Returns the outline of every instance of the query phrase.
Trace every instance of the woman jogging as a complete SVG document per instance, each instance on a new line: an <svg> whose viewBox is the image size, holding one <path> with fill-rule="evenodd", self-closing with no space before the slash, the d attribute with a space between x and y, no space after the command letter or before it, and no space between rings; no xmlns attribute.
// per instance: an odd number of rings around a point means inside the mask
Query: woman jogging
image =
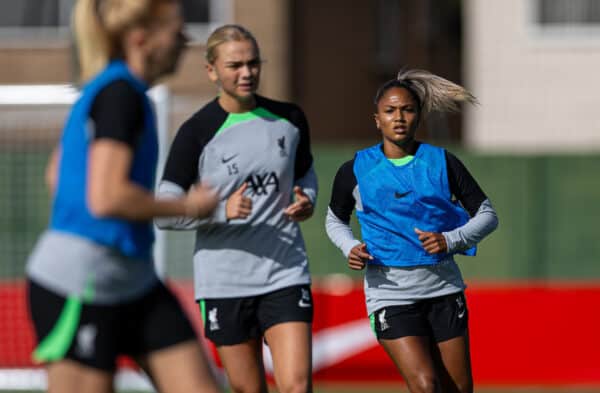
<svg viewBox="0 0 600 393"><path fill-rule="evenodd" d="M232 388L236 392L266 392L262 353L263 336L268 344L273 362L275 380L280 392L311 392L311 326L313 310L307 257L298 222L312 216L318 184L312 166L308 125L302 110L295 105L272 100L256 94L261 70L261 59L257 42L250 32L238 25L227 25L217 29L208 39L206 54L208 78L218 86L218 96L197 112L181 126L172 145L159 189L162 198L178 198L185 194L196 181L205 181L219 191L220 201L214 213L204 221L184 217L158 220L159 227L174 229L197 229L194 261L195 294L203 316L205 334L216 346Z"/></svg>
<svg viewBox="0 0 600 393"><path fill-rule="evenodd" d="M192 328L173 294L158 280L152 259L153 218L178 214L200 217L210 215L217 203L215 193L200 184L187 194L170 201L158 201L152 194L158 151L155 118L146 91L159 78L173 72L185 44L180 6L176 0L78 0L74 10L74 27L83 86L80 97L74 105L64 128L62 137L47 169L47 181L54 197L49 228L40 238L28 261L27 272L31 317L39 343L34 353L35 360L46 364L49 392L112 392L117 355L129 355L144 369L160 392L219 392L217 386Z"/></svg>
<svg viewBox="0 0 600 393"><path fill-rule="evenodd" d="M354 159L343 164L335 177L326 223L328 236L347 258L349 267L356 270L366 269L364 284L367 309L377 339L397 366L411 392L473 392L468 338L468 312L464 294L465 284L452 255L459 252L474 256L474 246L497 227L497 217L490 201L464 166L454 155L444 149L414 140L420 120L429 112L458 110L458 102L475 102L475 98L462 87L426 71L408 70L382 85L375 96L375 123L382 135L383 143L357 152ZM351 213L355 208L364 242L355 239L349 225Z"/></svg>

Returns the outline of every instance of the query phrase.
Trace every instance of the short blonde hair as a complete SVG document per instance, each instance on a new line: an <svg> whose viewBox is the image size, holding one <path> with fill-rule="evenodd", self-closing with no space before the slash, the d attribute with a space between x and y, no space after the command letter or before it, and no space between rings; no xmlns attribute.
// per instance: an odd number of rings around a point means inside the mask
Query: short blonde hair
<svg viewBox="0 0 600 393"><path fill-rule="evenodd" d="M224 43L232 41L244 41L246 40L251 42L255 48L258 56L260 59L260 51L256 40L252 33L240 25L232 24L224 25L216 29L209 37L206 44L205 60L210 64L214 64L217 57L217 52L216 50L218 46Z"/></svg>

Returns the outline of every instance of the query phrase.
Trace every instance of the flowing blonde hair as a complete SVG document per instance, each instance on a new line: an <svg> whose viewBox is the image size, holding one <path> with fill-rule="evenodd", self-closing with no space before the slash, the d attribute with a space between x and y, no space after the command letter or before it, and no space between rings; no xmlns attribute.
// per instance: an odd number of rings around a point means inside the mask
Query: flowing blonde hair
<svg viewBox="0 0 600 393"><path fill-rule="evenodd" d="M252 33L242 26L234 24L229 24L227 25L223 25L212 32L207 41L206 46L205 59L210 64L214 64L217 57L216 48L221 44L232 41L243 41L247 40L251 42L256 50L259 60L260 58L260 51L256 40Z"/></svg>
<svg viewBox="0 0 600 393"><path fill-rule="evenodd" d="M156 15L155 11L158 3L165 2L174 2L178 0L77 0L72 16L72 28L74 35L79 71L79 80L84 82L90 79L104 68L110 60L124 56L121 40L125 32L136 26L148 26Z"/></svg>
<svg viewBox="0 0 600 393"><path fill-rule="evenodd" d="M464 102L472 104L478 104L476 97L462 86L436 75L428 71L417 69L410 69L406 70L402 70L398 73L397 78L386 82L379 88L375 97L375 106L379 101L386 91L393 87L401 87L407 89L411 94L417 103L420 112L426 114L433 111L444 112L458 112L460 109L459 103Z"/></svg>

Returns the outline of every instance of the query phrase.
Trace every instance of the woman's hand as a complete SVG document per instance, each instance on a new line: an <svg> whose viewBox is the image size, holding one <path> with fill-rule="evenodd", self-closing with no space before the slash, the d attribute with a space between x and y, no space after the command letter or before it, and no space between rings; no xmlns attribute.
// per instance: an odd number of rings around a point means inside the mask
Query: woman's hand
<svg viewBox="0 0 600 393"><path fill-rule="evenodd" d="M418 236L418 237L421 242L424 249L430 254L434 254L447 252L448 250L447 244L444 236L440 233L436 233L432 232L422 231L417 228L414 229Z"/></svg>
<svg viewBox="0 0 600 393"><path fill-rule="evenodd" d="M314 211L314 207L308 196L304 193L301 187L295 186L293 190L295 195L295 201L291 204L284 210L284 214L288 216L292 221L298 222L303 221L311 217Z"/></svg>
<svg viewBox="0 0 600 393"><path fill-rule="evenodd" d="M244 182L238 189L231 194L226 203L226 216L228 220L233 219L245 219L251 214L252 210L252 200L248 197L244 195L244 193L248 186L247 182Z"/></svg>
<svg viewBox="0 0 600 393"><path fill-rule="evenodd" d="M210 187L201 183L199 183L190 189L185 198L186 214L187 217L201 218L206 217L211 215L216 207L219 201L217 193Z"/></svg>
<svg viewBox="0 0 600 393"><path fill-rule="evenodd" d="M361 270L365 267L368 260L372 260L373 258L366 250L366 243L362 243L352 248L348 256L348 267L353 270Z"/></svg>

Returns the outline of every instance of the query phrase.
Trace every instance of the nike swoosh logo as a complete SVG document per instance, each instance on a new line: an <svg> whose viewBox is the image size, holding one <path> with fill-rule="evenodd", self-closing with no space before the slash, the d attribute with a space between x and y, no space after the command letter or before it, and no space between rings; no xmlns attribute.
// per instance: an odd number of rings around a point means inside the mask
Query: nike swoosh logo
<svg viewBox="0 0 600 393"><path fill-rule="evenodd" d="M313 371L319 371L335 365L349 358L376 347L379 345L371 329L369 321L367 318L330 327L313 333L312 358L312 365ZM263 343L263 356L266 370L271 376L273 373L273 364L270 351L267 346Z"/></svg>
<svg viewBox="0 0 600 393"><path fill-rule="evenodd" d="M394 193L395 198L398 199L402 198L406 196L410 193L411 193L411 191L403 192L405 193L400 193L396 191Z"/></svg>
<svg viewBox="0 0 600 393"><path fill-rule="evenodd" d="M311 307L311 303L309 302L305 302L302 298L300 301L299 299L298 306L302 308L306 308Z"/></svg>
<svg viewBox="0 0 600 393"><path fill-rule="evenodd" d="M463 318L465 314L465 310L464 309L460 311L458 315L458 318L461 319Z"/></svg>
<svg viewBox="0 0 600 393"><path fill-rule="evenodd" d="M226 157L222 157L221 161L225 164L226 163L230 161L239 155L237 154L235 154L227 158Z"/></svg>

